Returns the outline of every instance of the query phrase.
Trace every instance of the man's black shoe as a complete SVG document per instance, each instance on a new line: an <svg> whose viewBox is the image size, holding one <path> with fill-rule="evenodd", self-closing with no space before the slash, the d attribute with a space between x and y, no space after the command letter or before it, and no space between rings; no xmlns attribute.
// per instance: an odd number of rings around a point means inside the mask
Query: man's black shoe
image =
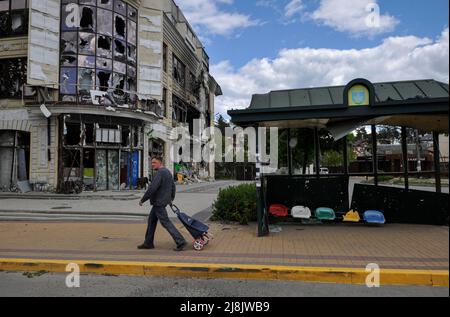
<svg viewBox="0 0 450 317"><path fill-rule="evenodd" d="M183 251L186 246L187 246L187 242L185 242L182 244L177 246L174 250L174 251L179 252Z"/></svg>
<svg viewBox="0 0 450 317"><path fill-rule="evenodd" d="M137 249L142 250L150 250L155 248L153 245L151 246L144 244L141 245L137 247L139 248Z"/></svg>

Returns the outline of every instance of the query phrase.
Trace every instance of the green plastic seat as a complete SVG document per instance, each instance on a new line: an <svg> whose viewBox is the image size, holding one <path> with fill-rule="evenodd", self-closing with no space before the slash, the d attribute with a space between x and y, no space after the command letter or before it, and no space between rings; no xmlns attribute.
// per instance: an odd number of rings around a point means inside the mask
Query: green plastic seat
<svg viewBox="0 0 450 317"><path fill-rule="evenodd" d="M333 209L324 207L320 207L315 210L315 214L316 218L320 220L333 221L336 219L335 213Z"/></svg>

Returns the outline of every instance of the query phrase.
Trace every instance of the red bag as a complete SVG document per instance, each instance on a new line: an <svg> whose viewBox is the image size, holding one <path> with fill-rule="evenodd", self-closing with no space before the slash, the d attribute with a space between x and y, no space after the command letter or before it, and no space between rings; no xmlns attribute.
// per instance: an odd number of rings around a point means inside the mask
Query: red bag
<svg viewBox="0 0 450 317"><path fill-rule="evenodd" d="M285 206L280 204L273 204L275 205L271 205L269 209L269 213L277 217L287 217L288 215L289 210L288 207Z"/></svg>

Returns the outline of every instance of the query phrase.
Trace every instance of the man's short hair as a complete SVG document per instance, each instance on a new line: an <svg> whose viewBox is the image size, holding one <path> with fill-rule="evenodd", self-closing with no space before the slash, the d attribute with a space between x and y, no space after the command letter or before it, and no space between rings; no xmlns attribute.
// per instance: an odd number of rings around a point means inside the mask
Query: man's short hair
<svg viewBox="0 0 450 317"><path fill-rule="evenodd" d="M154 160L156 160L162 163L163 163L163 158L159 156L155 156L151 159Z"/></svg>

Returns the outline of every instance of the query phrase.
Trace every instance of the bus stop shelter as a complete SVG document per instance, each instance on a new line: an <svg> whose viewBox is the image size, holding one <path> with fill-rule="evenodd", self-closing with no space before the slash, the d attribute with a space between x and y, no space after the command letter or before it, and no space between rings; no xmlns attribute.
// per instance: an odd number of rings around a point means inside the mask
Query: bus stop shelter
<svg viewBox="0 0 450 317"><path fill-rule="evenodd" d="M292 146L287 146L288 170L287 175L260 175L261 165L257 162L258 213L258 234L263 237L269 233L268 207L275 203L283 203L287 206L303 205L315 208L328 206L340 213L345 213L352 208L361 212L371 209L384 210L388 222L443 225L448 222L448 194L442 194L439 136L449 132L449 85L435 80L419 80L379 83L374 84L365 79L355 79L345 86L328 87L273 91L267 94L253 95L250 107L246 109L227 111L234 125L242 127L276 127L288 130L288 145L291 140L290 129L306 128L311 131L311 141L314 145L315 157L315 167L312 175L294 175L292 163ZM378 149L377 125L401 127L402 166L403 171L394 173L384 173L378 171L377 153ZM360 126L371 126L372 150L371 164L372 172L356 173L349 172L347 135ZM407 128L433 132L434 169L424 172L410 170L408 160ZM342 143L343 163L344 169L338 173L322 174L320 168L319 130L327 129L336 140ZM435 178L435 192L428 192L410 189L409 177L422 175ZM364 176L373 178L373 185L355 185L352 201L349 201L348 186L350 176ZM404 177L404 188L380 186L379 178L388 175ZM257 154L261 147L257 145Z"/></svg>

